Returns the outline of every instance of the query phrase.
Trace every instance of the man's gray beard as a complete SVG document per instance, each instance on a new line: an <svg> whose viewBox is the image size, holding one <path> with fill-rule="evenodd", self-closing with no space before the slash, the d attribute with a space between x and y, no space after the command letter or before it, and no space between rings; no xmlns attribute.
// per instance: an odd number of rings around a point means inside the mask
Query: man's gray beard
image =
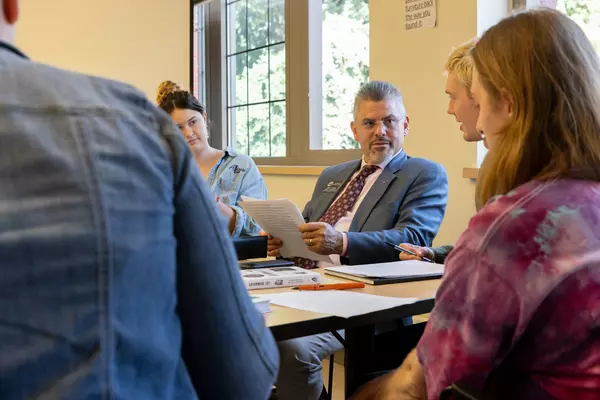
<svg viewBox="0 0 600 400"><path fill-rule="evenodd" d="M370 155L371 163L376 164L380 164L387 160L393 156L393 150L390 148L389 150L385 151L370 152Z"/></svg>

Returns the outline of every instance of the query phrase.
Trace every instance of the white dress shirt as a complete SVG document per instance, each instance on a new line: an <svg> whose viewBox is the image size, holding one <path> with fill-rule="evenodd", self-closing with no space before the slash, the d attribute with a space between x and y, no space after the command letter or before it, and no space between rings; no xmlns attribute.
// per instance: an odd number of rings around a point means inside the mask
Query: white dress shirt
<svg viewBox="0 0 600 400"><path fill-rule="evenodd" d="M365 184L353 207L343 216L337 222L334 227L338 231L343 233L343 250L342 254L347 254L348 242L346 233L349 229L356 212L364 199L386 166L396 157L403 152L402 148L399 152L385 161L379 164L372 164L380 166L378 170L374 172L365 179ZM340 259L340 255L334 254L336 255L330 255L331 263L323 262L318 263L318 267L326 267L334 265L341 265ZM358 174L367 163L365 161L363 156L360 169L354 173L348 184L331 205L348 189L349 184Z"/></svg>

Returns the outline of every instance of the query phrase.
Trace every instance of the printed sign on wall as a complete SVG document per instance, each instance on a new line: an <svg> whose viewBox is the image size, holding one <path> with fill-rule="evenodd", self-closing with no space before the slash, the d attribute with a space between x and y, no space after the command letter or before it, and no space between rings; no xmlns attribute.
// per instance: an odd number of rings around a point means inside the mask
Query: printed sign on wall
<svg viewBox="0 0 600 400"><path fill-rule="evenodd" d="M426 28L432 28L436 26L437 17L436 10L436 0L405 0L405 30L408 31Z"/></svg>

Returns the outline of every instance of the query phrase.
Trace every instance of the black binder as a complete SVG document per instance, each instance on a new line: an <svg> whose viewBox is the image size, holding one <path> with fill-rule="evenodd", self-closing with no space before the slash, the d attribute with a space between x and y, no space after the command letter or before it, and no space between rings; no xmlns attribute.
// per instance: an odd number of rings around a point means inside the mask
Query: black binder
<svg viewBox="0 0 600 400"><path fill-rule="evenodd" d="M241 237L233 238L233 241L241 269L273 268L276 267L290 266L294 265L293 262L285 259L281 259L257 261L248 261L244 262L240 260L243 260L261 258L267 257L267 244L268 240L267 236L245 236Z"/></svg>
<svg viewBox="0 0 600 400"><path fill-rule="evenodd" d="M267 257L267 246L268 236L242 236L233 238L234 245L237 255L238 260L241 260L257 258L263 258Z"/></svg>

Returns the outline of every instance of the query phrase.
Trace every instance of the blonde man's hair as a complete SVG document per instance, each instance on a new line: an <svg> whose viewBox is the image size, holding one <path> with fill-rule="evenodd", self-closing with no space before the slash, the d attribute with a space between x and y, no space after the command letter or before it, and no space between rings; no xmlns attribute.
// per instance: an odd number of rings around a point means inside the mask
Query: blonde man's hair
<svg viewBox="0 0 600 400"><path fill-rule="evenodd" d="M471 91L473 68L473 61L470 53L477 43L477 37L462 44L454 49L449 55L445 65L445 70L450 73L450 72L455 73L459 81L467 90L470 96Z"/></svg>
<svg viewBox="0 0 600 400"><path fill-rule="evenodd" d="M473 61L481 84L488 93L494 108L503 97L509 97L512 101L512 112L506 127L496 135L496 142L486 157L486 162L480 173L481 179L479 197L482 204L497 195L505 195L515 188L532 180L572 179L600 181L600 60L592 44L578 25L562 13L546 8L540 8L523 12L507 18L491 28L482 36L472 52Z"/></svg>

